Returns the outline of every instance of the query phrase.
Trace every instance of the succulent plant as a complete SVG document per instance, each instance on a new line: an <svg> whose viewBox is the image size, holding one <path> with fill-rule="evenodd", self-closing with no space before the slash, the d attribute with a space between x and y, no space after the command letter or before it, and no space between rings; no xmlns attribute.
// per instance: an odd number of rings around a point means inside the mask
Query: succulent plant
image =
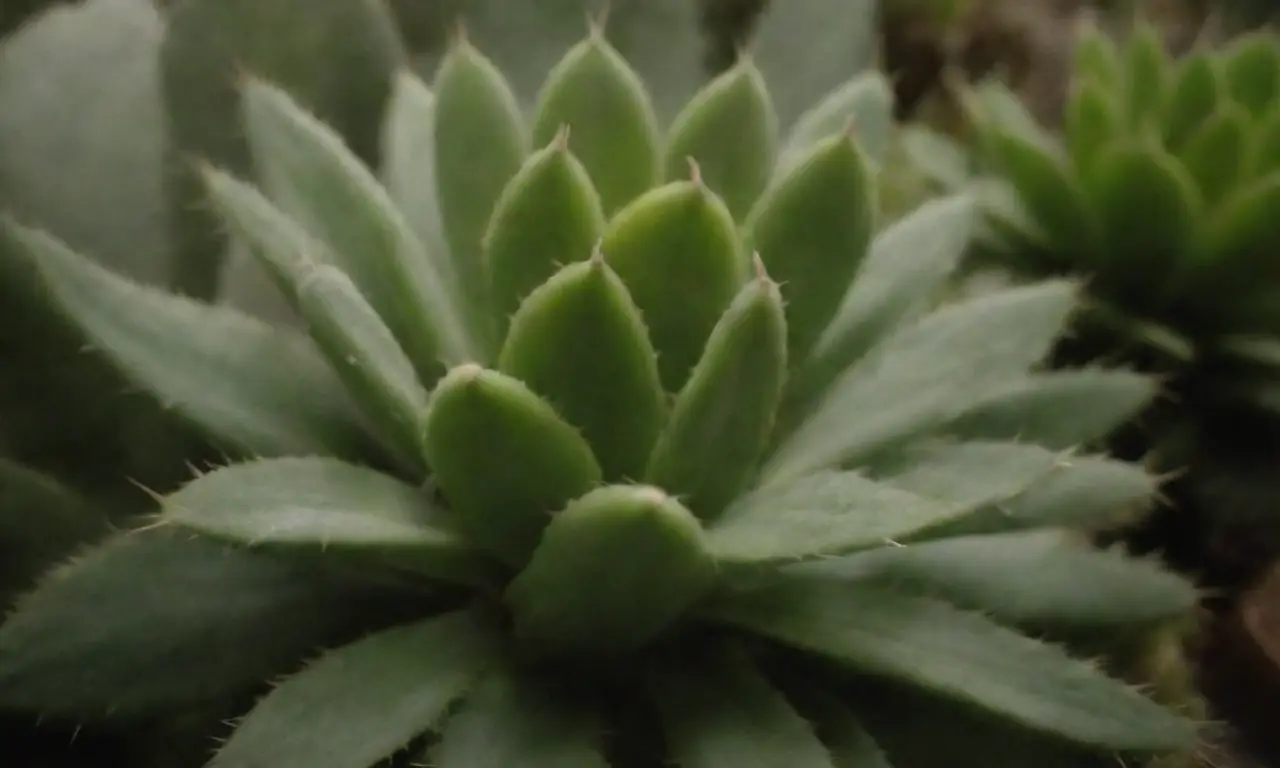
<svg viewBox="0 0 1280 768"><path fill-rule="evenodd" d="M876 235L874 175L848 120L850 89L839 89L782 134L759 74L747 58L708 84L662 132L643 84L596 28L554 67L527 122L499 70L464 38L454 42L431 87L406 72L396 81L380 179L282 88L248 77L241 104L257 185L208 164L200 169L215 211L267 269L308 327L306 336L120 278L37 228L7 224L59 306L127 377L222 446L228 459L159 501L155 523L117 536L46 577L0 628L0 706L88 720L142 717L230 699L287 672L244 717L209 765L219 768L363 768L396 756L437 766L772 766L1089 765L1193 747L1195 724L1073 653L1183 618L1196 596L1188 584L1150 564L1080 545L1075 531L1113 522L1149 500L1156 482L1139 466L1076 451L1143 408L1155 381L1125 369L1036 370L1077 307L1077 284L1055 279L939 308L934 299L969 242L977 210L968 194L930 202Z"/></svg>
<svg viewBox="0 0 1280 768"><path fill-rule="evenodd" d="M1126 43L1119 44L1096 30L1086 30L1079 47L1062 140L1035 124L998 86L981 88L974 100L981 153L998 182L988 187L991 235L981 257L1028 278L1075 274L1088 280L1092 310L1082 315L1075 338L1057 352L1066 364L1117 356L1169 378L1172 398L1131 435L1129 452L1137 454L1157 447L1153 462L1172 470L1194 465L1220 464L1226 450L1235 456L1248 444L1275 445L1280 377L1280 322L1273 306L1278 286L1272 271L1273 254L1280 239L1280 73L1280 48L1271 34L1249 33L1218 49L1200 49L1173 63L1153 26L1140 24ZM1280 525L1249 511L1245 538L1272 542L1266 549L1280 552ZM1217 537L1183 520L1180 526L1202 543ZM1258 462L1257 449L1245 449L1245 464ZM1253 560L1253 555L1238 553L1219 558ZM1225 522L1233 513L1209 513Z"/></svg>

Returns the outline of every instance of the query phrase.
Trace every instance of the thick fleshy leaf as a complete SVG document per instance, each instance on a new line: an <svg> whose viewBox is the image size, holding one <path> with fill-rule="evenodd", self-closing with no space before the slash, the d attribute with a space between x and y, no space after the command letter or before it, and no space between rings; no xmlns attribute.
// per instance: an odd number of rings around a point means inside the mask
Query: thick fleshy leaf
<svg viewBox="0 0 1280 768"><path fill-rule="evenodd" d="M1104 749L1153 751L1187 749L1197 741L1195 724L1183 719L1086 663L1069 657L1058 648L1023 636L976 614L965 612L942 601L883 586L842 582L823 583L820 579L793 576L760 589L723 600L715 611L719 619L786 644L827 657L854 670L898 680L925 691L971 706L1026 727Z"/></svg>
<svg viewBox="0 0 1280 768"><path fill-rule="evenodd" d="M764 482L787 481L824 468L853 465L905 440L925 434L982 400L992 389L1021 378L1050 351L1077 302L1075 285L1066 281L1047 281L1042 284L1005 290L969 300L935 312L886 340L865 364L852 367L833 384L817 407L774 453L764 469Z"/></svg>
<svg viewBox="0 0 1280 768"><path fill-rule="evenodd" d="M867 160L849 134L841 134L819 141L791 170L781 176L758 202L744 225L747 250L757 252L771 276L780 283L787 306L788 359L793 366L800 365L834 316L866 256L873 237L877 209L876 188Z"/></svg>
<svg viewBox="0 0 1280 768"><path fill-rule="evenodd" d="M1000 169L1016 190L1019 199L1034 223L1065 258L1086 258L1094 254L1101 238L1100 227L1083 187L1063 155L1024 137L1004 131L994 131L986 137ZM1063 263L1052 265L1062 267L1080 265Z"/></svg>
<svg viewBox="0 0 1280 768"><path fill-rule="evenodd" d="M660 381L657 360L642 317L621 281L598 253L587 263L570 264L533 291L517 311L499 357L498 370L517 379L555 406L561 417L581 431L599 461L606 482L640 479L667 414L667 396Z"/></svg>
<svg viewBox="0 0 1280 768"><path fill-rule="evenodd" d="M327 246L335 265L346 272L391 329L428 385L442 373L441 361L447 366L474 358L476 347L451 288L453 275L437 268L376 177L344 146L340 137L306 112L281 89L259 81L250 81L243 90L246 131L263 187L276 205Z"/></svg>
<svg viewBox="0 0 1280 768"><path fill-rule="evenodd" d="M9 222L8 233L30 256L62 310L123 373L166 405L204 429L231 452L262 456L323 453L360 460L379 453L359 422L359 416L338 379L306 339L268 326L234 310L199 303L146 288L113 274L73 252L49 235Z"/></svg>
<svg viewBox="0 0 1280 768"><path fill-rule="evenodd" d="M874 476L881 482L923 498L971 509L978 509L1016 497L1050 474L1064 458L1038 445L1012 442L972 441L957 443L925 444L911 447L891 459L874 465Z"/></svg>
<svg viewBox="0 0 1280 768"><path fill-rule="evenodd" d="M1277 50L1275 37L1268 33L1255 32L1239 38L1233 42L1223 56L1223 65L1227 94L1258 118L1274 107L1280 95L1280 54Z"/></svg>
<svg viewBox="0 0 1280 768"><path fill-rule="evenodd" d="M1154 25L1144 23L1137 25L1127 41L1125 60L1124 104L1129 113L1127 117L1131 126L1142 131L1155 126L1161 116L1171 79L1171 63L1166 52L1163 36Z"/></svg>
<svg viewBox="0 0 1280 768"><path fill-rule="evenodd" d="M1065 134L1072 161L1077 173L1087 175L1108 146L1121 136L1123 124L1119 106L1105 87L1095 82L1081 81L1072 94L1067 106L1065 120Z"/></svg>
<svg viewBox="0 0 1280 768"><path fill-rule="evenodd" d="M700 361L676 398L668 422L652 451L644 480L679 496L701 520L714 519L747 485L755 473L770 436L787 372L786 321L781 293L757 261L759 275L737 295L712 332Z"/></svg>
<svg viewBox="0 0 1280 768"><path fill-rule="evenodd" d="M1204 219L1204 205L1193 179L1175 158L1158 147L1142 143L1116 145L1102 157L1086 182L1093 205L1098 212L1106 239L1108 253L1121 254L1098 265L1117 283L1117 290L1128 290L1147 302L1166 283L1154 276L1169 273L1171 266L1181 264L1194 246L1198 223ZM1135 226L1134 222L1161 222L1160 226Z"/></svg>
<svg viewBox="0 0 1280 768"><path fill-rule="evenodd" d="M497 343L484 268L482 242L495 207L504 189L521 167L529 151L529 142L517 100L500 70L462 36L455 40L441 63L433 83L436 100L434 150L436 188L445 235L472 324L487 354Z"/></svg>
<svg viewBox="0 0 1280 768"><path fill-rule="evenodd" d="M1273 265L1271 244L1280 242L1280 217L1274 214L1280 207L1280 173L1274 173L1239 189L1227 199L1209 223L1202 247L1207 267L1236 281L1235 285L1244 285L1261 275L1269 275Z"/></svg>
<svg viewBox="0 0 1280 768"><path fill-rule="evenodd" d="M570 49L551 71L538 96L537 108L533 118L533 141L539 145L549 144L565 125L570 129L570 149L587 170L599 195L606 215L612 215L632 200L657 184L661 176L660 138L657 120L645 84L606 38L602 26L593 22L588 37Z"/></svg>
<svg viewBox="0 0 1280 768"><path fill-rule="evenodd" d="M1196 184L1207 207L1215 207L1238 183L1243 182L1253 145L1253 125L1250 117L1242 108L1226 104L1189 136L1178 157Z"/></svg>
<svg viewBox="0 0 1280 768"><path fill-rule="evenodd" d="M1256 128L1255 143L1247 161L1247 178L1253 179L1273 173L1280 168L1280 106L1277 106Z"/></svg>
<svg viewBox="0 0 1280 768"><path fill-rule="evenodd" d="M968 147L956 139L941 132L922 125L908 125L900 128L897 134L897 143L910 164L911 169L923 175L947 193L957 193L972 180L973 159Z"/></svg>
<svg viewBox="0 0 1280 768"><path fill-rule="evenodd" d="M836 559L794 566L794 572L849 581L886 583L927 592L964 607L990 614L998 620L1039 629L1074 630L1085 628L1133 626L1187 616L1196 608L1199 594L1191 583L1155 565L1120 553L1099 551L1081 537L1050 530L960 537L897 548L883 548Z"/></svg>
<svg viewBox="0 0 1280 768"><path fill-rule="evenodd" d="M1159 385L1156 378L1129 371L1090 368L1036 373L997 387L941 428L941 433L967 440L1015 440L1031 442L1049 449L1063 450L1096 443L1135 417L1155 399Z"/></svg>
<svg viewBox="0 0 1280 768"><path fill-rule="evenodd" d="M651 190L633 201L611 219L600 247L609 266L615 270L643 315L656 353L663 383L668 392L679 392L702 353L709 335L748 277L748 263L734 219L720 198L703 184L695 165L691 181L673 182Z"/></svg>
<svg viewBox="0 0 1280 768"><path fill-rule="evenodd" d="M875 237L864 263L834 317L818 339L811 352L788 382L787 409L802 411L844 371L857 362L896 328L930 309L946 281L955 270L970 243L978 213L974 198L968 194L958 194L925 203Z"/></svg>
<svg viewBox="0 0 1280 768"><path fill-rule="evenodd" d="M789 129L802 113L850 78L875 66L877 4L868 0L788 0L784 3L766 5L756 23L750 45L753 57L764 74L775 101L782 129Z"/></svg>
<svg viewBox="0 0 1280 768"><path fill-rule="evenodd" d="M698 519L674 497L655 487L613 485L595 489L554 513L529 563L511 583L505 596L517 635L524 640L562 652L571 651L578 655L615 655L635 651L668 628L711 591L716 583L717 567L709 555Z"/></svg>
<svg viewBox="0 0 1280 768"><path fill-rule="evenodd" d="M723 199L736 219L743 220L772 177L778 150L779 128L768 89L750 58L744 57L739 63L710 82L688 103L669 128L664 155L664 170L667 181L686 176L690 158L699 165L704 182Z"/></svg>
<svg viewBox="0 0 1280 768"><path fill-rule="evenodd" d="M124 717L155 715L240 692L290 668L321 644L344 641L362 621L385 611L394 594L384 600L370 587L356 587L309 568L180 533L153 530L121 536L48 575L40 586L23 599L0 627L0 705L91 720L109 712Z"/></svg>
<svg viewBox="0 0 1280 768"><path fill-rule="evenodd" d="M453 276L453 266L444 232L437 190L434 136L436 115L436 98L430 87L420 78L405 69L397 75L383 128L381 181L396 208L404 217L441 276Z"/></svg>
<svg viewBox="0 0 1280 768"><path fill-rule="evenodd" d="M1112 97L1118 99L1122 97L1122 89L1125 85L1125 78L1119 49L1114 39L1096 24L1085 24L1080 31L1073 59L1073 68L1081 80L1108 87Z"/></svg>
<svg viewBox="0 0 1280 768"><path fill-rule="evenodd" d="M483 255L490 283L500 338L505 339L511 315L529 294L566 264L587 260L603 234L605 219L599 198L584 167L568 150L569 128L564 128L547 146L532 154L504 189L497 203L483 242Z"/></svg>
<svg viewBox="0 0 1280 768"><path fill-rule="evenodd" d="M990 77L962 93L962 105L973 121L984 130L1012 136L1046 150L1053 146L1054 136L1042 127L1021 98L1003 82Z"/></svg>
<svg viewBox="0 0 1280 768"><path fill-rule="evenodd" d="M448 581L474 583L488 573L484 557L460 537L443 512L434 506L427 492L375 471L331 459L315 458L286 458L236 464L204 474L161 501L163 521L242 546L278 549L301 554L323 553L328 558L344 557Z"/></svg>
<svg viewBox="0 0 1280 768"><path fill-rule="evenodd" d="M456 702L460 700L499 656L495 630L469 612L457 612L378 632L325 653L303 670L280 683L250 711L209 764L209 768L229 768L252 765L280 768L313 768L322 764L334 768L367 768L398 750L419 734L436 729Z"/></svg>
<svg viewBox="0 0 1280 768"><path fill-rule="evenodd" d="M821 472L792 483L763 488L741 498L707 529L708 548L719 563L726 566L772 566L833 556L888 544L964 513L966 505L928 499L852 472Z"/></svg>
<svg viewBox="0 0 1280 768"><path fill-rule="evenodd" d="M457 714L449 718L439 742L428 750L424 763L438 768L610 768L603 752L604 724L597 713L580 700L574 700L572 692L555 689L545 680L500 666L489 673L469 695Z"/></svg>
<svg viewBox="0 0 1280 768"><path fill-rule="evenodd" d="M471 363L451 369L432 394L424 424L424 452L433 476L461 528L470 538L514 567L523 567L553 513L597 485L603 479L601 470L585 438L559 416L551 405L516 378Z"/></svg>
<svg viewBox="0 0 1280 768"><path fill-rule="evenodd" d="M812 686L798 691L793 687L788 692L790 699L804 718L809 721L829 751L832 759L833 768L892 768L887 757L854 713L839 699Z"/></svg>
<svg viewBox="0 0 1280 768"><path fill-rule="evenodd" d="M818 142L849 130L851 126L858 145L873 163L879 165L883 163L888 152L895 126L893 118L893 91L888 79L878 70L872 69L857 74L827 94L815 104L807 107L787 133L781 152L779 166L784 171L803 159Z"/></svg>
<svg viewBox="0 0 1280 768"><path fill-rule="evenodd" d="M695 671L658 669L651 673L646 687L659 714L671 758L683 768L742 768L746 766L787 766L791 768L834 768L830 755L811 727L740 649L731 647L699 659L692 667Z"/></svg>
<svg viewBox="0 0 1280 768"><path fill-rule="evenodd" d="M1196 55L1185 57L1177 70L1176 79L1166 103L1163 125L1163 137L1166 145L1175 153L1179 151L1187 140L1220 106L1220 100L1225 94L1226 86L1218 66L1218 61L1214 56Z"/></svg>

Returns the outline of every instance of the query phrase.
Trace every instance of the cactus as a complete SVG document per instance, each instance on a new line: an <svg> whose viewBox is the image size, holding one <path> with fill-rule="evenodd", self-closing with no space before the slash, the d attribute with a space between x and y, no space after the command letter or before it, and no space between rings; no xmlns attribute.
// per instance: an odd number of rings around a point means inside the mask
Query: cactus
<svg viewBox="0 0 1280 768"><path fill-rule="evenodd" d="M1062 543L1062 531L1110 524L1148 503L1156 481L1136 465L1077 452L1143 407L1156 391L1153 379L1122 369L1036 370L1077 307L1078 285L1055 279L938 308L935 298L969 243L978 210L967 193L927 203L878 234L873 165L839 109L851 96L841 87L782 133L772 131L769 89L752 86L748 111L736 82L756 83L749 57L705 87L667 131L656 132L647 88L594 30L553 71L535 115L560 114L541 147L515 142L531 134L501 73L463 36L443 60L433 89L408 73L396 80L381 179L327 126L284 89L256 76L242 81L240 110L258 184L210 163L199 168L212 209L263 266L306 324L306 335L135 283L94 264L48 233L10 220L5 227L60 308L122 374L215 442L227 459L167 494L150 524L115 536L45 577L0 628L0 706L86 720L147 717L228 700L276 680L211 759L210 767L365 768L392 758L440 766L829 766L881 762L922 767L902 729L921 729L949 765L1080 760L1089 765L1193 749L1196 725L1074 653L1080 636L1114 638L1185 615L1197 597L1188 584L1150 564ZM614 165L662 170L608 214L600 187L623 190ZM879 685L898 686L900 702L945 713L940 721L883 718ZM560 78L594 82L601 110L560 109L581 100ZM992 732L1012 735L976 742L954 724L975 713ZM697 127L725 124L722 111L755 121L708 140ZM661 161L670 146L692 155L684 166Z"/></svg>

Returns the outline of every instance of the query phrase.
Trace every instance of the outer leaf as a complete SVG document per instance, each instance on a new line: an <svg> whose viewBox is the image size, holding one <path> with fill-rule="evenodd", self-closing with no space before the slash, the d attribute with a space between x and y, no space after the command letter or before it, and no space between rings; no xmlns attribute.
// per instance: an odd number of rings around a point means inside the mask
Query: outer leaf
<svg viewBox="0 0 1280 768"><path fill-rule="evenodd" d="M794 572L848 581L875 582L922 590L962 606L989 614L998 620L1040 629L1073 630L1084 628L1134 626L1184 617L1196 608L1198 591L1188 582L1154 565L1114 552L1102 552L1066 533L1049 530L954 538L898 548L882 548L837 559L795 566Z"/></svg>
<svg viewBox="0 0 1280 768"><path fill-rule="evenodd" d="M800 163L778 179L752 211L745 225L747 249L758 253L770 275L780 283L787 306L788 358L793 367L800 364L836 313L842 299L865 258L872 239L877 207L874 182L865 157L848 134L834 136L817 143Z"/></svg>
<svg viewBox="0 0 1280 768"><path fill-rule="evenodd" d="M473 327L481 331L477 335L486 341L485 352L497 345L485 335L494 335L490 325L494 322L488 295L488 281L484 269L482 241L499 198L512 177L517 173L530 149L518 104L502 73L463 37L455 41L436 73L435 159L437 192L446 239L450 248L455 273L459 276Z"/></svg>
<svg viewBox="0 0 1280 768"><path fill-rule="evenodd" d="M925 203L891 225L874 239L863 265L832 320L817 341L809 357L788 382L788 408L802 411L813 404L811 400L821 394L841 372L849 368L905 321L911 320L929 309L946 280L953 273L970 242L978 212L972 195L959 194Z"/></svg>
<svg viewBox="0 0 1280 768"><path fill-rule="evenodd" d="M1087 175L1108 146L1122 135L1123 123L1120 107L1105 86L1093 81L1085 80L1077 85L1067 105L1065 124L1066 139L1072 162L1077 173Z"/></svg>
<svg viewBox="0 0 1280 768"><path fill-rule="evenodd" d="M783 442L766 465L763 478L769 483L797 478L814 471L843 464L852 465L909 438L928 433L985 397L992 388L1023 377L1028 369L1048 353L1076 303L1074 285L1064 281L1050 281L1034 286L1011 289L973 299L933 313L915 326L900 331L878 348L875 362L853 367L837 380L807 419Z"/></svg>
<svg viewBox="0 0 1280 768"><path fill-rule="evenodd" d="M1272 174L1236 191L1222 206L1209 223L1202 247L1206 264L1242 284L1272 267L1270 244L1280 242L1280 216L1273 215L1280 205L1280 174Z"/></svg>
<svg viewBox="0 0 1280 768"><path fill-rule="evenodd" d="M405 69L397 75L383 128L382 143L383 166L381 180L396 209L403 215L440 275L456 278L444 231L437 189L435 147L436 97L423 80Z"/></svg>
<svg viewBox="0 0 1280 768"><path fill-rule="evenodd" d="M629 202L657 184L660 177L660 140L656 117L645 85L621 55L605 38L603 28L593 23L589 36L569 50L549 74L540 92L533 122L534 144L546 145L566 125L571 131L570 148L589 173L607 215L612 215Z"/></svg>
<svg viewBox="0 0 1280 768"><path fill-rule="evenodd" d="M565 420L582 431L609 482L640 479L666 415L668 400L660 381L657 360L642 317L620 280L598 253L588 262L569 265L532 292L516 314L499 358L499 370L519 380L553 405Z"/></svg>
<svg viewBox="0 0 1280 768"><path fill-rule="evenodd" d="M948 422L942 431L965 440L1015 440L1031 442L1050 449L1063 450L1097 443L1134 418L1153 401L1158 389L1156 378L1125 370L1081 369L1032 374L994 389L963 413Z"/></svg>
<svg viewBox="0 0 1280 768"><path fill-rule="evenodd" d="M1005 176L1014 186L1021 203L1025 206L1035 225L1041 229L1063 258L1093 256L1100 237L1099 226L1084 190L1064 158L1035 142L1012 133L998 131L988 134L987 139Z"/></svg>
<svg viewBox="0 0 1280 768"><path fill-rule="evenodd" d="M740 499L706 531L709 549L718 562L727 566L768 566L832 556L885 545L960 514L965 507L927 499L885 483L873 481L853 472L822 472L792 483L761 489Z"/></svg>
<svg viewBox="0 0 1280 768"><path fill-rule="evenodd" d="M759 276L740 292L711 333L702 358L675 400L671 416L648 461L645 477L647 481L681 497L691 510L703 520L713 519L749 484L766 447L781 396L787 368L786 323L780 290L760 268Z"/></svg>
<svg viewBox="0 0 1280 768"><path fill-rule="evenodd" d="M858 145L875 164L882 164L888 152L894 127L892 87L883 73L876 69L870 69L853 76L804 111L787 133L781 156L780 167L785 170L800 161L822 140L844 132L852 125Z"/></svg>
<svg viewBox="0 0 1280 768"><path fill-rule="evenodd" d="M0 705L77 718L100 718L105 711L124 717L156 715L240 692L288 668L320 644L343 641L360 622L386 609L386 602L367 586L358 588L297 565L187 536L151 531L121 536L49 575L37 589L22 600L0 628Z"/></svg>
<svg viewBox="0 0 1280 768"><path fill-rule="evenodd" d="M1153 751L1187 749L1197 741L1195 726L1085 663L1073 659L1052 646L1032 640L974 614L963 612L941 601L885 587L862 584L822 584L816 580L793 577L768 587L725 600L715 612L722 620L773 639L827 657L862 672L897 679L921 689L969 705L1025 727L1104 749Z"/></svg>
<svg viewBox="0 0 1280 768"><path fill-rule="evenodd" d="M602 752L603 728L599 715L560 691L549 690L546 681L500 667L492 672L467 699L460 712L449 719L440 741L428 751L427 762L435 768L507 768L518 765L524 768L610 768Z"/></svg>
<svg viewBox="0 0 1280 768"><path fill-rule="evenodd" d="M346 271L407 352L423 380L429 384L441 375L441 360L446 366L474 358L476 346L450 288L452 275L435 268L410 227L373 174L344 147L340 138L300 108L283 90L259 82L252 82L244 89L244 111L249 142L265 189L277 205L327 246L335 264Z"/></svg>
<svg viewBox="0 0 1280 768"><path fill-rule="evenodd" d="M1228 105L1221 108L1192 134L1179 154L1179 158L1198 187L1201 197L1209 208L1216 206L1236 185L1244 181L1250 154L1253 150L1253 126L1250 117L1242 108Z"/></svg>
<svg viewBox="0 0 1280 768"><path fill-rule="evenodd" d="M652 486L615 486L598 488L571 502L550 521L527 567L512 581L506 593L517 634L526 640L582 655L632 653L671 626L716 585L717 568L707 552L698 520L675 498Z"/></svg>
<svg viewBox="0 0 1280 768"><path fill-rule="evenodd" d="M834 768L893 768L873 737L853 713L838 699L814 688L798 692L791 692L790 698L800 712L812 725L831 754Z"/></svg>
<svg viewBox="0 0 1280 768"><path fill-rule="evenodd" d="M517 379L469 363L451 370L433 392L425 421L424 450L434 478L455 514L458 525L470 538L514 567L522 567L535 547L551 513L598 484L603 474L586 440L547 403Z"/></svg>
<svg viewBox="0 0 1280 768"><path fill-rule="evenodd" d="M1255 144L1248 160L1247 169L1248 178L1255 178L1273 173L1280 167L1280 108L1275 108L1256 128L1256 135Z"/></svg>
<svg viewBox="0 0 1280 768"><path fill-rule="evenodd" d="M1005 501L1026 491L1048 475L1064 459L1039 445L999 442L971 441L958 443L924 444L907 449L893 460L875 465L875 476L882 482L921 497L973 509Z"/></svg>
<svg viewBox="0 0 1280 768"><path fill-rule="evenodd" d="M1175 83L1166 103L1163 125L1163 137L1166 145L1174 152L1179 151L1185 142L1220 106L1220 99L1225 95L1226 85L1217 66L1217 60L1214 56L1194 55L1184 58L1178 69Z"/></svg>
<svg viewBox="0 0 1280 768"><path fill-rule="evenodd" d="M1198 225L1203 219L1204 204L1193 180L1175 158L1157 147L1137 142L1117 145L1101 159L1087 183L1104 230L1109 252L1124 255L1101 266L1119 280L1119 289L1132 291L1144 299L1165 284L1156 276L1181 263L1194 246ZM1134 226L1134 222L1162 222L1161 226Z"/></svg>
<svg viewBox="0 0 1280 768"><path fill-rule="evenodd" d="M1166 51L1163 36L1153 24L1144 23L1137 25L1127 42L1125 66L1126 72L1124 98L1123 102L1129 112L1127 116L1132 126L1145 130L1149 125L1153 126L1158 122L1169 90L1171 64Z"/></svg>
<svg viewBox="0 0 1280 768"><path fill-rule="evenodd" d="M777 691L740 649L732 647L698 660L691 675L687 670L659 670L652 674L648 686L651 697L660 715L670 753L682 768L738 768L783 765L796 768L833 768L831 757L808 723L795 711L785 697Z"/></svg>
<svg viewBox="0 0 1280 768"><path fill-rule="evenodd" d="M1074 70L1082 80L1108 87L1113 97L1120 98L1125 84L1125 74L1116 43L1107 33L1095 24L1090 24L1083 27L1079 35L1075 52L1073 64Z"/></svg>
<svg viewBox="0 0 1280 768"><path fill-rule="evenodd" d="M365 768L390 755L422 732L435 729L455 702L462 698L488 666L494 663L498 650L492 630L468 612L457 612L375 633L325 654L301 672L279 684L246 717L210 763L210 768L257 765L279 768L313 768L319 764L336 768Z"/></svg>
<svg viewBox="0 0 1280 768"><path fill-rule="evenodd" d="M701 356L708 337L747 277L747 263L733 218L721 200L702 183L695 167L693 181L675 182L653 189L631 202L610 221L601 245L607 264L617 272L643 315L654 347L664 387L671 392L678 391Z"/></svg>
<svg viewBox="0 0 1280 768"><path fill-rule="evenodd" d="M754 57L763 72L776 101L776 107L783 130L788 129L803 112L852 76L873 66L875 53L876 3L866 1L834 3L830 0L788 0L784 4L766 6L757 23L751 45Z"/></svg>
<svg viewBox="0 0 1280 768"><path fill-rule="evenodd" d="M509 316L532 291L555 273L561 265L588 259L603 233L605 220L600 200L584 167L568 150L568 128L555 136L551 144L532 155L507 185L497 203L482 245L501 334L505 337Z"/></svg>
<svg viewBox="0 0 1280 768"><path fill-rule="evenodd" d="M770 95L762 77L750 59L744 57L739 63L706 85L676 118L669 130L664 156L665 179L674 180L686 175L690 157L699 165L704 180L725 202L737 221L745 217L772 177L778 150L779 130Z"/></svg>
<svg viewBox="0 0 1280 768"><path fill-rule="evenodd" d="M1224 75L1229 96L1250 111L1256 117L1260 117L1273 108L1280 97L1280 54L1276 49L1276 41L1272 35L1255 32L1241 37L1234 41L1224 56Z"/></svg>
<svg viewBox="0 0 1280 768"><path fill-rule="evenodd" d="M340 382L305 340L271 328L238 312L156 292L114 275L74 253L49 235L9 222L8 232L37 265L45 282L65 313L126 375L235 452L265 456L323 452L358 460L374 451Z"/></svg>
<svg viewBox="0 0 1280 768"><path fill-rule="evenodd" d="M288 458L232 465L201 476L161 501L165 521L237 544L306 553L323 552L326 557L347 557L411 571L433 578L472 584L488 573L482 556L461 537L424 491L378 472L333 460L317 458Z"/></svg>

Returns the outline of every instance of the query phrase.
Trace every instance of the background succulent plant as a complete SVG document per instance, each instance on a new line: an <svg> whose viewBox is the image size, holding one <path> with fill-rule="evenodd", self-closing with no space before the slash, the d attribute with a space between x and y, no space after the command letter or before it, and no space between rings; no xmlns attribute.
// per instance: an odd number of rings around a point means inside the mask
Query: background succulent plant
<svg viewBox="0 0 1280 768"><path fill-rule="evenodd" d="M991 237L982 255L1022 276L1079 275L1087 277L1094 306L1056 355L1068 365L1118 355L1144 368L1171 376L1172 395L1165 408L1148 416L1120 450L1137 457L1157 444L1155 460L1164 471L1192 467L1185 480L1187 513L1209 503L1222 508L1197 526L1189 514L1178 519L1182 542L1172 542L1174 558L1216 571L1229 565L1233 572L1209 573L1209 578L1235 580L1267 560L1280 546L1280 528L1258 488L1224 494L1217 487L1240 488L1252 465L1269 465L1276 443L1277 330L1271 260L1280 236L1274 213L1280 194L1280 48L1271 34L1251 33L1220 49L1197 50L1175 63L1169 59L1152 25L1140 25L1122 46L1094 30L1080 44L1062 141L1035 124L999 86L984 86L975 97L982 153L1000 180L989 188ZM1247 541L1251 551L1212 551Z"/></svg>
<svg viewBox="0 0 1280 768"><path fill-rule="evenodd" d="M977 210L967 194L924 205L876 237L874 171L847 119L864 105L842 86L783 132L760 74L747 58L702 89L663 131L642 82L596 27L553 67L527 122L504 76L463 37L444 58L431 87L406 72L395 81L379 179L338 136L278 86L247 79L240 107L257 186L208 164L200 169L215 211L273 277L309 334L270 327L239 312L146 288L95 264L46 233L11 222L8 229L53 298L107 361L214 441L229 458L162 499L156 524L118 536L47 577L0 628L0 705L86 719L131 718L234 700L272 676L295 670L251 709L210 765L369 766L398 754L448 765L736 765L939 764L1107 764L1114 755L1191 749L1195 726L1064 649L1102 646L1182 617L1196 597L1187 584L1150 565L1084 546L1070 532L1110 523L1148 501L1155 481L1139 467L1073 450L1106 434L1149 401L1155 382L1126 370L1036 371L1076 307L1076 285L1052 280L935 310L935 297L967 246ZM296 672L317 646L332 649Z"/></svg>

